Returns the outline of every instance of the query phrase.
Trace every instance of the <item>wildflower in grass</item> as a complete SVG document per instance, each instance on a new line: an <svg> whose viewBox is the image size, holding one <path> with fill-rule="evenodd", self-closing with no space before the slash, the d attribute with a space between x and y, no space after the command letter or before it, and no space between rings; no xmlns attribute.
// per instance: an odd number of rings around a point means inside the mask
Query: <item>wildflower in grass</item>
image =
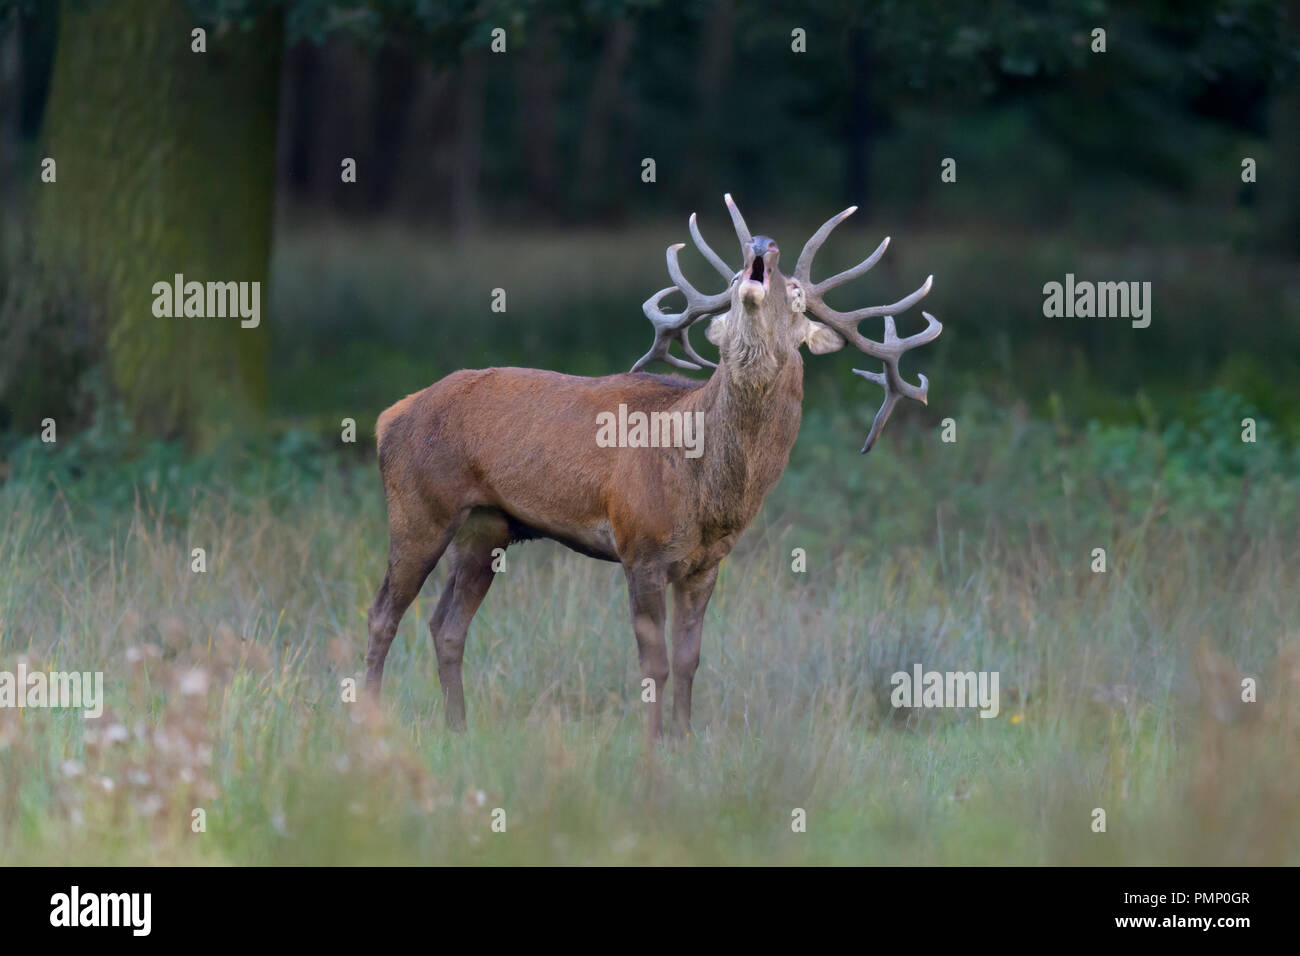
<svg viewBox="0 0 1300 956"><path fill-rule="evenodd" d="M136 808L140 815L147 818L152 817L159 813L163 809L164 803L163 798L158 794L153 791L144 795L136 801Z"/></svg>
<svg viewBox="0 0 1300 956"><path fill-rule="evenodd" d="M209 686L209 678L207 672L196 668L182 672L178 680L178 689L182 695L191 696L206 694Z"/></svg>

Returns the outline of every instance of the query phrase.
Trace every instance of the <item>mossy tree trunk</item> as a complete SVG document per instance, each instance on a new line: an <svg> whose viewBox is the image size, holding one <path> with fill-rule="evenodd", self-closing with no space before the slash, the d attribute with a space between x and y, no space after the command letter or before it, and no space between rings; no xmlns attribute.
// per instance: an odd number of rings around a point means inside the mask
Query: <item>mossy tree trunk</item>
<svg viewBox="0 0 1300 956"><path fill-rule="evenodd" d="M197 21L183 0L116 0L100 4L64 0L44 132L44 154L57 161L57 183L39 186L35 241L38 258L75 276L103 302L108 375L138 426L156 435L180 435L202 444L232 425L248 422L266 403L269 330L267 285L273 213L274 163L282 34L278 12L240 30ZM190 280L261 282L261 325L245 329L236 318L156 318L152 286L178 273ZM192 52L191 30L206 28L206 53Z"/></svg>

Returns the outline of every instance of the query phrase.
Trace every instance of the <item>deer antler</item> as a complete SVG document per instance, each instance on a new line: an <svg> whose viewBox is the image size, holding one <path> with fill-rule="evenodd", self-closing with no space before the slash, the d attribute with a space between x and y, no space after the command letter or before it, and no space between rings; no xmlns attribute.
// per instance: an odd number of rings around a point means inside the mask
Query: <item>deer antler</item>
<svg viewBox="0 0 1300 956"><path fill-rule="evenodd" d="M717 365L700 356L691 346L688 336L690 326L706 317L726 311L730 303L730 288L714 295L703 294L686 279L681 271L678 256L684 242L667 247L667 268L674 285L658 291L643 303L643 311L655 328L653 347L631 368L635 373L657 358L676 367L697 370L704 366L716 369ZM698 251L729 283L736 274L704 240L697 224L696 214L692 213L689 220L689 231ZM751 240L749 231L730 194L724 196L743 250ZM687 308L679 313L665 313L660 304L664 297L679 290L687 300ZM673 340L679 341L686 356L693 361L681 360L669 352Z"/></svg>
<svg viewBox="0 0 1300 956"><path fill-rule="evenodd" d="M831 309L824 301L824 293L868 272L883 255L890 241L887 236L872 254L857 265L819 283L814 283L811 278L812 262L819 249L834 228L858 208L851 206L822 225L806 244L796 264L795 277L804 290L807 311L841 335L845 340L869 356L882 360L884 367L882 373L853 369L854 373L884 387L885 397L861 451L865 453L871 449L900 397L908 397L926 405L929 385L926 375L918 373L920 386L906 382L899 371L898 362L904 352L934 340L942 331L942 324L929 313L922 312L928 327L919 333L900 339L896 333L894 314L909 309L930 291L933 275L929 276L921 287L903 299L889 305L865 308L846 313ZM858 331L858 324L863 318L884 316L884 337L881 343L864 337Z"/></svg>

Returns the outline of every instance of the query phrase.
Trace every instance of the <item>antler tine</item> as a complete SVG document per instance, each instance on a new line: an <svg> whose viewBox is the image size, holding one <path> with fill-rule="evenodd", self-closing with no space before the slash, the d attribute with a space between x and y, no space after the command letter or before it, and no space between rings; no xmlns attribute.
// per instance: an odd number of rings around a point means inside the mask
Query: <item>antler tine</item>
<svg viewBox="0 0 1300 956"><path fill-rule="evenodd" d="M846 313L836 311L825 305L822 299L822 286L815 287L812 295L808 296L810 311L814 297L816 301L818 318L829 324L835 324L838 331L840 323L854 326L864 318L893 315L911 308L931 290L933 274L927 278L924 284L912 293L892 304L865 308Z"/></svg>
<svg viewBox="0 0 1300 956"><path fill-rule="evenodd" d="M724 200L730 213L737 236L739 240L743 259L752 241L752 236L738 208L729 193L725 193ZM732 274L728 273L727 278L730 279Z"/></svg>
<svg viewBox="0 0 1300 956"><path fill-rule="evenodd" d="M825 222L806 243L797 261L794 275L807 289L814 285L811 279L811 265L816 254L831 232L838 224L856 211L857 205L848 208ZM884 249L878 249L869 260L872 266ZM887 237L883 245L887 245L888 241ZM848 274L841 272L841 277Z"/></svg>
<svg viewBox="0 0 1300 956"><path fill-rule="evenodd" d="M863 454L871 449L900 398L906 397L926 404L928 396L928 378L920 373L920 386L904 381L897 365L904 352L932 341L942 332L942 324L929 313L922 313L928 325L925 330L901 339L897 336L894 315L913 306L931 290L933 275L915 292L892 304L865 308L845 313L831 308L824 302L824 293L864 274L877 264L891 241L887 236L871 255L857 265L818 283L812 282L811 273L814 256L836 226L855 211L857 207L850 207L823 224L806 243L795 267L795 278L804 288L807 311L840 334L848 342L865 354L881 360L884 366L882 373L853 369L854 373L885 388L885 396L862 450ZM872 316L884 316L884 338L879 342L866 338L858 330L858 322Z"/></svg>
<svg viewBox="0 0 1300 956"><path fill-rule="evenodd" d="M848 313L839 312L825 305L817 288L806 294L807 308L822 322L832 327L851 344L866 354L879 359L895 359L904 352L938 338L943 325L927 313L923 313L928 322L926 330L899 340L894 330L894 314L908 309L927 294L932 286L932 274L920 288L897 302L888 305L865 308ZM862 319L880 315L885 316L885 338L883 343L868 339L859 332L857 326Z"/></svg>
<svg viewBox="0 0 1300 956"><path fill-rule="evenodd" d="M871 449L900 398L904 396L928 405L928 378L922 373L918 373L919 385L913 385L902 378L897 364L904 352L937 338L942 331L942 324L928 312L922 312L927 324L926 330L901 339L897 337L893 315L884 316L885 333L883 344L864 339L863 343L876 347L869 353L883 360L884 371L880 373L852 368L854 373L884 387L885 397L861 451L864 455Z"/></svg>
<svg viewBox="0 0 1300 956"><path fill-rule="evenodd" d="M864 274L874 267L883 255L891 241L890 237L886 237L872 254L856 266L835 275L815 285L815 289L818 293L822 293L854 279Z"/></svg>
<svg viewBox="0 0 1300 956"><path fill-rule="evenodd" d="M669 274L675 285L658 291L643 303L643 311L655 328L654 341L650 350L633 366L632 371L639 371L657 357L676 367L697 370L704 366L716 368L715 364L698 355L689 342L688 331L690 326L704 317L726 310L730 300L730 290L710 296L700 292L683 276L677 256L685 244L678 243L668 247L666 257ZM674 291L680 291L687 300L687 308L679 313L664 312L660 305L663 298ZM672 355L669 350L673 340L681 342L683 350L694 362L685 361Z"/></svg>
<svg viewBox="0 0 1300 956"><path fill-rule="evenodd" d="M652 361L658 358L676 367L692 370L699 370L706 365L712 367L717 366L696 353L689 342L688 333L689 329L672 330L656 326L653 347L635 363L631 371L639 371ZM680 359L670 353L669 348L673 340L680 341L686 354L701 364ZM676 290L670 288L660 291L655 298Z"/></svg>
<svg viewBox="0 0 1300 956"><path fill-rule="evenodd" d="M883 430L884 426L902 394L891 390L888 380L884 374L857 369L851 369L854 373L875 383L885 388L885 398L874 419L871 428L860 453L865 454L870 450ZM923 383L925 378L922 374Z"/></svg>
<svg viewBox="0 0 1300 956"><path fill-rule="evenodd" d="M668 271L675 286L660 290L643 303L643 311L655 327L655 335L652 347L633 367L632 371L638 371L657 358L677 367L697 370L704 366L716 368L716 364L700 356L689 343L688 332L690 326L704 317L726 311L730 304L730 288L712 296L701 293L685 277L680 268L679 253L685 244L678 243L668 247L666 256ZM736 275L705 241L699 229L696 215L692 213L689 219L689 231L698 251L729 284ZM751 234L732 196L728 193L723 196L745 256L752 241ZM680 291L687 300L687 308L679 313L666 313L659 303L672 291ZM681 342L683 351L692 361L681 360L669 353L673 340Z"/></svg>
<svg viewBox="0 0 1300 956"><path fill-rule="evenodd" d="M712 250L704 240L698 227L696 214L692 213L689 220L689 230L696 247L708 262L729 282L734 277L734 272L726 265L725 261Z"/></svg>

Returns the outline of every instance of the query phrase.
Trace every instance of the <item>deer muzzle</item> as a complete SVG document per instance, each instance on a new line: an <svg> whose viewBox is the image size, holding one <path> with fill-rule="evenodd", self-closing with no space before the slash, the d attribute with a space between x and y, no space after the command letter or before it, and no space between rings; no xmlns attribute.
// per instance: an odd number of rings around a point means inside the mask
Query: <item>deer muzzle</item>
<svg viewBox="0 0 1300 956"><path fill-rule="evenodd" d="M745 265L739 290L740 298L743 305L750 308L760 305L764 300L779 259L779 249L774 241L764 236L757 236L752 239L746 251Z"/></svg>

